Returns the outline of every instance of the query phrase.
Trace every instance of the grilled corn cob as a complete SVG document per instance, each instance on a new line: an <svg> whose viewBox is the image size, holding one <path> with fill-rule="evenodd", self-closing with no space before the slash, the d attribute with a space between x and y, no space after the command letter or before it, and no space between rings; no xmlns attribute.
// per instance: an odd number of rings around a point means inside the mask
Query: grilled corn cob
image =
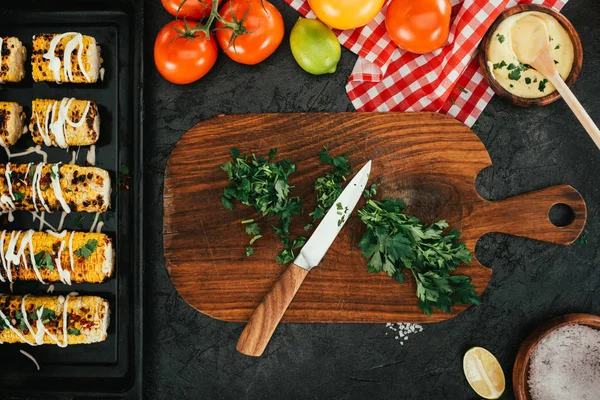
<svg viewBox="0 0 600 400"><path fill-rule="evenodd" d="M8 147L16 143L23 133L26 132L27 128L25 124L25 120L26 116L21 106L15 102L0 102L0 145L4 147Z"/></svg>
<svg viewBox="0 0 600 400"><path fill-rule="evenodd" d="M17 210L51 212L61 211L68 212L78 211L89 212L106 212L110 205L111 181L107 171L94 167L86 167L70 164L47 164L43 163L17 164L0 164L0 210L5 212Z"/></svg>
<svg viewBox="0 0 600 400"><path fill-rule="evenodd" d="M65 98L61 100L37 99L32 102L32 113L29 128L35 143L64 148L71 146L82 146L95 144L99 136L100 120L96 103L72 98Z"/></svg>
<svg viewBox="0 0 600 400"><path fill-rule="evenodd" d="M19 82L24 78L25 74L24 64L26 57L26 49L18 38L14 37L0 37L0 83L11 82Z"/></svg>
<svg viewBox="0 0 600 400"><path fill-rule="evenodd" d="M32 345L47 344L57 344L62 347L72 344L86 344L100 342L106 339L110 316L109 302L97 296L34 296L0 295L0 342L5 343L27 343Z"/></svg>
<svg viewBox="0 0 600 400"><path fill-rule="evenodd" d="M32 72L34 80L38 82L43 81L57 82L94 83L98 80L102 60L100 54L100 49L94 37L88 36L73 32L59 34L38 34L33 37Z"/></svg>
<svg viewBox="0 0 600 400"><path fill-rule="evenodd" d="M102 233L70 232L64 231L60 233L51 232L27 231L8 231L2 230L0 234L0 259L2 263L0 271L0 282L29 281L38 280L43 283L62 282L69 285L73 282L78 283L100 283L113 274L114 256L111 238Z"/></svg>

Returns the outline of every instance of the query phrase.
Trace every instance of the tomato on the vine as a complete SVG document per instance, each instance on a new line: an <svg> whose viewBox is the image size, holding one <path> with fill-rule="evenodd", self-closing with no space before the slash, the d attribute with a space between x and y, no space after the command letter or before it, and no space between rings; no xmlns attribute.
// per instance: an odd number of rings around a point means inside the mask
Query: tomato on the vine
<svg viewBox="0 0 600 400"><path fill-rule="evenodd" d="M383 7L384 0L307 0L312 10L321 21L333 28L342 30L353 29L363 26L373 20Z"/></svg>
<svg viewBox="0 0 600 400"><path fill-rule="evenodd" d="M202 20L206 18L210 15L212 0L162 0L162 5L169 13L178 18L181 19L185 18L195 20Z"/></svg>
<svg viewBox="0 0 600 400"><path fill-rule="evenodd" d="M189 27L197 27L197 22L191 21L176 20L169 23L160 30L155 41L154 52L155 65L163 77L172 83L181 84L191 83L203 77L212 68L216 61L218 52L216 41L211 34L208 40L205 33Z"/></svg>
<svg viewBox="0 0 600 400"><path fill-rule="evenodd" d="M221 17L216 24L216 35L218 43L226 55L238 63L253 65L261 62L271 55L279 46L284 36L284 23L281 14L268 0L230 0L223 4L219 12Z"/></svg>
<svg viewBox="0 0 600 400"><path fill-rule="evenodd" d="M452 8L449 0L392 0L388 7L385 21L387 32L395 43L402 49L413 53L422 54L431 52L443 46L448 38Z"/></svg>

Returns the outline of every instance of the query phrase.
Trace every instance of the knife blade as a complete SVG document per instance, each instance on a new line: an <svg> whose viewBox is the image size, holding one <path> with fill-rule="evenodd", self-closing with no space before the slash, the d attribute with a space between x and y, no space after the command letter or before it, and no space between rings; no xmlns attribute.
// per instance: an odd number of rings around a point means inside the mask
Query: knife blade
<svg viewBox="0 0 600 400"><path fill-rule="evenodd" d="M368 161L347 185L333 205L328 211L311 236L302 248L298 256L294 261L295 264L308 271L318 265L345 224L361 197L366 187L369 177L371 169L371 161Z"/></svg>
<svg viewBox="0 0 600 400"><path fill-rule="evenodd" d="M346 186L308 240L293 263L288 266L274 285L254 311L250 318L239 339L236 348L239 352L251 356L261 356L277 326L305 278L310 270L318 265L345 224L358 202L367 184L371 169L371 161L368 161Z"/></svg>

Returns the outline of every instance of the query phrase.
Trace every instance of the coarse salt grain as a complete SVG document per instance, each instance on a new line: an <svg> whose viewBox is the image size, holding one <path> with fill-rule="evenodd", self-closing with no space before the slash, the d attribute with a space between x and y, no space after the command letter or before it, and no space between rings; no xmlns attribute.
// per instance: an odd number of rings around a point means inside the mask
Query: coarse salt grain
<svg viewBox="0 0 600 400"><path fill-rule="evenodd" d="M533 351L530 362L528 383L532 400L561 400L565 399L594 400L598 399L600 394L600 331L583 325L573 325L559 328L540 341Z"/></svg>
<svg viewBox="0 0 600 400"><path fill-rule="evenodd" d="M423 331L423 327L419 324L405 323L386 323L386 327L390 330L394 332L394 339L401 340L399 344L404 345L404 341L408 340L408 334L415 334ZM386 332L386 336L387 336L389 332Z"/></svg>

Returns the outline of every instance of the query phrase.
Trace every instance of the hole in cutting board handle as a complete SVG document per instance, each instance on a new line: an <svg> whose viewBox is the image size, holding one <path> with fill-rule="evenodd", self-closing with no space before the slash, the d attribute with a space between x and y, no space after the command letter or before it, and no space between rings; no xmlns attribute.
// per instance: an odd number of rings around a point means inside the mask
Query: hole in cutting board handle
<svg viewBox="0 0 600 400"><path fill-rule="evenodd" d="M552 206L548 214L549 219L552 224L558 227L564 227L569 225L573 222L575 218L575 214L573 210L569 205L563 203L559 203Z"/></svg>

